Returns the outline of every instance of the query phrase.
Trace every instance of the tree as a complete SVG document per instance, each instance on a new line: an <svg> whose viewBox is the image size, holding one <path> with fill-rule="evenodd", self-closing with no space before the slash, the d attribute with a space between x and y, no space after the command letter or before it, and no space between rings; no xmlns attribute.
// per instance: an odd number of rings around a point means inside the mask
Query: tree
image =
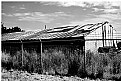
<svg viewBox="0 0 121 81"><path fill-rule="evenodd" d="M7 29L4 25L4 23L1 23L1 31L2 35L4 33L6 33Z"/></svg>
<svg viewBox="0 0 121 81"><path fill-rule="evenodd" d="M24 30L20 30L22 29L18 27L18 26L10 28L6 28L4 25L4 23L1 23L1 30L2 34L6 33L19 32L24 32Z"/></svg>

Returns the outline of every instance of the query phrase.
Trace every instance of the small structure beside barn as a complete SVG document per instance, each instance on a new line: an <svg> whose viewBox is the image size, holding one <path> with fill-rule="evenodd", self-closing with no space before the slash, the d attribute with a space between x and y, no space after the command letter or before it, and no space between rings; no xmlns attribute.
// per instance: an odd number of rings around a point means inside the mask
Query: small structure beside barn
<svg viewBox="0 0 121 81"><path fill-rule="evenodd" d="M103 47L108 46L116 47L116 39L113 35L114 32L115 34L115 31L111 25L110 26L109 22L101 22L103 23L92 24L88 24L81 26L80 25L74 26L59 27L50 29L47 29L35 32L30 31L26 32L13 33L3 34L2 37L2 52L7 53L8 53L13 56L19 51L21 51L22 59L24 59L24 55L23 55L25 51L29 53L36 52L39 58L40 65L41 64L43 64L42 61L42 57L43 55L54 54L56 55L57 54L65 55L64 59L66 59L65 64L60 66L59 68L61 68L65 74L74 72L73 74L78 72L77 68L78 69L79 68L78 64L77 64L80 58L84 59L84 63L85 61L85 52L88 50L90 50L94 52L98 52L99 47ZM54 68L58 73L61 73L60 69ZM41 68L47 68L43 65L42 65ZM48 69L44 69L44 71L49 71ZM70 64L74 66L70 66L67 64ZM63 69L60 67L63 66ZM23 64L24 64L23 60L22 63ZM52 68L50 67L48 66L48 68ZM76 69L73 69L74 68Z"/></svg>
<svg viewBox="0 0 121 81"><path fill-rule="evenodd" d="M93 30L86 35L85 36L85 51L90 50L95 53L100 52L102 52L97 49L101 48L109 48L113 47L116 48L117 47L117 43L118 39L116 36L113 35L117 32L116 31L113 27L109 22L103 22L105 23L90 24L87 25L83 28L87 30ZM102 51L103 53L107 51ZM109 52L108 50L107 52Z"/></svg>

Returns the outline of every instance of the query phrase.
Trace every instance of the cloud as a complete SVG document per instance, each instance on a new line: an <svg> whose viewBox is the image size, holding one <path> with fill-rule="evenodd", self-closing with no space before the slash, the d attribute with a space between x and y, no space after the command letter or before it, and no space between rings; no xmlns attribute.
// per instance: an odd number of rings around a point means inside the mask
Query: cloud
<svg viewBox="0 0 121 81"><path fill-rule="evenodd" d="M117 20L121 20L121 0L120 2L118 1L112 2L114 1L110 2L107 2L105 1L99 4L100 7L102 5L104 7L100 8L96 7L92 8L94 11L93 10L94 13L92 15L93 17L100 18L104 18L114 22ZM95 12L98 13L98 15L95 15Z"/></svg>
<svg viewBox="0 0 121 81"><path fill-rule="evenodd" d="M37 21L45 23L49 23L54 20L55 19L53 19L46 17L40 17L34 16L36 17L30 16L26 17L19 17L19 20L22 21Z"/></svg>
<svg viewBox="0 0 121 81"><path fill-rule="evenodd" d="M68 26L81 25L81 26L87 24L93 24L107 21L112 22L108 19L104 18L87 18L89 19L82 20L72 21L68 23L70 24L61 25L64 26Z"/></svg>
<svg viewBox="0 0 121 81"><path fill-rule="evenodd" d="M19 9L23 9L22 10L27 8L23 7L20 7Z"/></svg>
<svg viewBox="0 0 121 81"><path fill-rule="evenodd" d="M14 15L10 14L2 13L3 16L12 17Z"/></svg>
<svg viewBox="0 0 121 81"><path fill-rule="evenodd" d="M31 13L15 13L12 15L17 16L24 16L31 15Z"/></svg>
<svg viewBox="0 0 121 81"><path fill-rule="evenodd" d="M18 5L16 6L9 6L10 8L16 10L17 11L26 9L24 5Z"/></svg>
<svg viewBox="0 0 121 81"><path fill-rule="evenodd" d="M57 1L59 0L55 1L45 2L41 2L45 4L43 5L54 5L66 7L73 6L78 6L85 7L89 7L91 5L89 4L88 3L83 1L83 0L82 1L78 0L64 0L66 1L61 0Z"/></svg>
<svg viewBox="0 0 121 81"><path fill-rule="evenodd" d="M54 5L67 7L71 6L75 6L86 7L99 6L104 6L106 8L111 8L113 6L117 6L121 7L121 1L117 0L114 1L110 0L105 0L107 1L103 0L99 1L95 0L51 0L53 1L49 0L48 0L41 2L46 4L44 5Z"/></svg>
<svg viewBox="0 0 121 81"><path fill-rule="evenodd" d="M50 1L48 0L44 2L43 1L44 5L54 5L66 7L74 6L78 6L83 7L83 10L86 10L87 8L92 9L93 14L98 13L102 15L96 15L96 17L109 19L113 20L117 19L121 19L119 17L121 16L119 15L121 12L121 1L117 0L114 1L110 0L105 1L105 0L98 1L94 0L88 1L90 0L86 1L88 0L70 0L72 1L68 0L58 0Z"/></svg>
<svg viewBox="0 0 121 81"><path fill-rule="evenodd" d="M49 22L56 20L54 19L59 19L69 17L74 17L72 15L64 13L65 12L61 12L47 13L47 14L40 12L33 12L29 13L20 13L8 14L18 18L19 21L37 21L45 23L51 23ZM9 16L4 13L3 15L7 16Z"/></svg>
<svg viewBox="0 0 121 81"><path fill-rule="evenodd" d="M107 14L120 14L121 12L121 10L119 9L105 9L93 8L94 11L91 12L101 12Z"/></svg>
<svg viewBox="0 0 121 81"><path fill-rule="evenodd" d="M120 9L104 9L103 12L106 13L113 13L111 14L115 13L119 13L120 11Z"/></svg>
<svg viewBox="0 0 121 81"><path fill-rule="evenodd" d="M114 8L110 9L102 9L96 8L92 8L94 11L91 12L97 12L101 11L103 13L110 13L114 14L119 13L121 12L120 9L112 9Z"/></svg>
<svg viewBox="0 0 121 81"><path fill-rule="evenodd" d="M111 1L113 0L105 0L107 1L103 0L99 1L93 0L56 0L52 1L48 0L44 2L43 1L44 5L54 5L66 7L75 6L79 6L85 8L91 8L95 10L92 12L97 12L102 11L104 13L117 13L121 12L121 1L117 0ZM98 7L102 7L103 8L98 8Z"/></svg>
<svg viewBox="0 0 121 81"><path fill-rule="evenodd" d="M121 13L121 1L114 1L116 2L110 1L112 2L109 1L105 2L107 1L103 1L103 2L95 4L94 2L93 5L94 6L98 6L96 7L102 6L102 8L93 8L94 10L94 12L98 12L101 11L102 13L111 14L116 14Z"/></svg>
<svg viewBox="0 0 121 81"><path fill-rule="evenodd" d="M20 6L19 9L23 10L26 9L24 4Z"/></svg>
<svg viewBox="0 0 121 81"><path fill-rule="evenodd" d="M104 18L112 20L121 20L121 15L119 14L102 14L100 15L96 15L96 17L100 18Z"/></svg>
<svg viewBox="0 0 121 81"><path fill-rule="evenodd" d="M10 6L10 8L14 9L15 8L17 7L15 6Z"/></svg>
<svg viewBox="0 0 121 81"><path fill-rule="evenodd" d="M93 8L91 9L95 10L91 12L96 12L103 11L105 9Z"/></svg>

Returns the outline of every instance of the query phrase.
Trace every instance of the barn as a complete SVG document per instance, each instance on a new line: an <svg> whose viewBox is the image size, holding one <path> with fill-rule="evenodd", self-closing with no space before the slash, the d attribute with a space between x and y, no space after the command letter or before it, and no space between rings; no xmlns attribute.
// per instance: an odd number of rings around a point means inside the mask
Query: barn
<svg viewBox="0 0 121 81"><path fill-rule="evenodd" d="M37 58L39 58L40 59L36 62L39 62L41 66L39 67L44 68L43 72L50 71L50 69L52 70L56 70L55 73L57 70L57 73L63 73L67 74L68 73L73 74L78 72L79 65L80 63L80 59L84 59L84 60L83 64L85 61L85 52L88 50L90 50L96 53L97 52L98 52L99 47L106 47L104 46L112 47L116 46L116 40L113 39L117 39L112 35L116 32L115 31L111 25L107 21L105 22L93 24L88 24L81 26L82 25L71 26L59 27L50 29L46 29L39 31L34 31L20 32L4 34L2 36L2 53L10 54L12 56L19 54L21 55L22 65L24 65L24 56L25 52L31 54L37 54ZM60 63L61 65L56 64L57 67L52 68L51 64L50 67L46 62L44 66L43 63L42 56L47 57L51 59L52 54L57 55L63 55L60 57L63 57L65 59L64 62ZM62 56L64 55L64 57ZM47 62L47 59L46 60ZM49 64L49 61L48 62ZM64 63L66 64L63 64Z"/></svg>
<svg viewBox="0 0 121 81"><path fill-rule="evenodd" d="M75 69L75 67L78 68L78 66L76 67L76 64L78 60L81 56L82 53L83 55L84 43L84 37L82 33L82 31L75 29L79 26L68 26L66 27L62 27L50 29L46 29L41 31L34 32L30 31L26 32L12 33L2 35L2 51L3 53L11 55L13 57L18 54L20 55L17 57L16 58L19 58L17 59L18 61L20 56L20 61L23 63L19 65L24 65L25 62L24 61L25 53L32 55L33 53L34 55L36 54L38 59L37 64L38 62L40 66L37 65L37 67L35 66L33 64L33 68L31 66L30 68L31 70L34 68L41 67L39 68L44 68L42 73L45 72L43 73L53 70L51 71L55 70L59 73L62 73L62 69L63 68L63 73L66 74L70 72L71 74L77 73L76 69L75 72L73 70L71 65L70 68L69 72L68 71L69 65L68 67L69 62L71 64L75 64L73 65ZM61 60L62 58L67 60L63 61L65 62L58 63L56 62L58 60ZM59 59L55 59L56 61L55 61L52 60L55 58L51 56L59 57L58 56L62 57ZM53 58L51 61L52 61L57 65L55 65L51 64L49 60L47 59L51 60L49 59ZM42 57L46 59L42 60ZM78 34L81 36L76 36ZM28 64L26 68L29 67ZM31 61L28 58L29 62ZM45 61L44 62L44 63L41 62ZM14 63L13 65L15 66ZM61 71L59 70L60 69L61 69ZM53 72L48 72L51 73ZM84 30L83 32L85 32ZM72 73L73 71L74 73ZM65 64L62 64L63 63ZM46 65L43 65L44 64ZM49 65L50 64L52 65Z"/></svg>

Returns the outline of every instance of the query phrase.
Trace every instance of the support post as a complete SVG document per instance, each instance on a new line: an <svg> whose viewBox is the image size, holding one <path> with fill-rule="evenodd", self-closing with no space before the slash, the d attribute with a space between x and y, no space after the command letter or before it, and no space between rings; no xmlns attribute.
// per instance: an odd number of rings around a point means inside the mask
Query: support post
<svg viewBox="0 0 121 81"><path fill-rule="evenodd" d="M115 46L114 42L113 31L114 30L112 26L112 25L109 26L113 29L111 31L112 41L112 46Z"/></svg>
<svg viewBox="0 0 121 81"><path fill-rule="evenodd" d="M102 36L103 48L104 46L104 29L102 24Z"/></svg>
<svg viewBox="0 0 121 81"><path fill-rule="evenodd" d="M40 39L41 47L41 64L42 74L43 72L43 66L42 55L42 47L43 49L42 45L42 41Z"/></svg>
<svg viewBox="0 0 121 81"><path fill-rule="evenodd" d="M23 54L24 52L22 40L19 41L21 41L21 45L22 55L22 68L23 66Z"/></svg>
<svg viewBox="0 0 121 81"><path fill-rule="evenodd" d="M45 29L47 29L46 26L45 24Z"/></svg>
<svg viewBox="0 0 121 81"><path fill-rule="evenodd" d="M84 40L84 44L83 48L84 60L84 72L86 72L86 58L85 47L85 38Z"/></svg>
<svg viewBox="0 0 121 81"><path fill-rule="evenodd" d="M112 26L112 33L113 45L115 48L114 40L113 37L114 39L113 34L113 30L114 30Z"/></svg>
<svg viewBox="0 0 121 81"><path fill-rule="evenodd" d="M111 25L109 23L109 39L112 39L111 35L112 36L111 34L112 30L111 29ZM109 40L109 46L112 46L112 40Z"/></svg>
<svg viewBox="0 0 121 81"><path fill-rule="evenodd" d="M105 42L105 47L107 45L106 42L107 41L106 38L106 24L104 27L104 34L105 38L104 36Z"/></svg>

